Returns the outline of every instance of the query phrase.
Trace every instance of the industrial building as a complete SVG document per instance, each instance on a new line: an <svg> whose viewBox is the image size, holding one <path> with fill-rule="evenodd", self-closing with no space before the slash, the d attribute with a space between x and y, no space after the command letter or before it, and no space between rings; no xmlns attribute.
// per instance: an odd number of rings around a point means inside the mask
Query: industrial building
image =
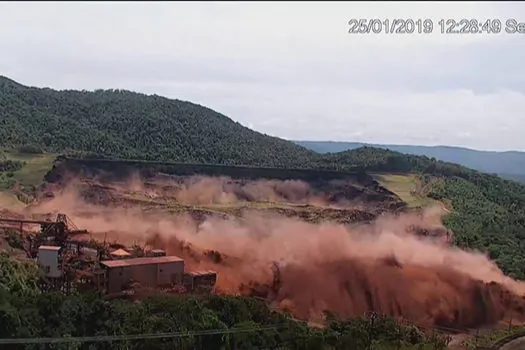
<svg viewBox="0 0 525 350"><path fill-rule="evenodd" d="M58 278L62 276L62 270L60 267L60 254L63 247L55 246L40 246L38 249L38 263L40 270L44 276L51 278Z"/></svg>
<svg viewBox="0 0 525 350"><path fill-rule="evenodd" d="M129 287L130 283L136 282L143 286L154 287L173 284L182 284L184 273L184 260L175 256L160 256L156 257L148 257L101 261L100 264L106 269L107 293L117 293Z"/></svg>
<svg viewBox="0 0 525 350"><path fill-rule="evenodd" d="M207 270L209 271L196 271L188 272L184 273L184 279L183 283L185 288L189 291L196 292L214 292L216 283L217 275L215 271Z"/></svg>
<svg viewBox="0 0 525 350"><path fill-rule="evenodd" d="M122 293L126 296L129 291L134 290L137 285L154 288L170 293L214 293L217 277L217 273L213 271L185 271L185 263L182 258L174 256L166 256L166 252L161 249L148 249L135 246L131 248L116 243L99 242L92 240L80 239L88 233L84 230L78 230L67 216L59 213L55 222L49 221L38 221L26 219L0 219L2 221L21 226L25 224L41 224L41 230L37 233L29 233L25 235L26 240L24 248L29 258L36 258L40 270L39 287L43 290L59 290L65 293L70 293L75 290L96 291L113 295Z"/></svg>
<svg viewBox="0 0 525 350"><path fill-rule="evenodd" d="M69 245L65 247L43 245L38 248L38 263L41 273L41 277L45 279L47 284L51 285L55 288L62 288L61 284L69 287L68 279L74 278L77 282L77 289L92 288L113 295L132 288L134 283L150 288L178 286L191 293L214 293L217 276L216 271L185 271L185 264L182 258L175 256L166 256L165 251L159 249L144 252L145 257L135 257L124 249L118 249L108 254L113 260L101 260L97 268L96 259L97 255L96 251L88 259L89 255L83 254L85 260L79 259L78 252L87 248ZM72 261L78 261L75 268ZM83 261L83 268L77 264Z"/></svg>
<svg viewBox="0 0 525 350"><path fill-rule="evenodd" d="M175 256L166 256L165 251L159 249L144 252L146 257L132 257L133 255L124 249L118 249L108 255L114 260L107 260L99 261L99 268L93 265L96 252L92 258L85 261L87 267L82 270L73 268L70 262L76 259L74 253L78 251L78 247L43 246L38 247L38 263L42 276L48 283L56 288L62 284L69 285L66 281L71 278L72 267L77 281L77 288L89 288L90 285L100 291L104 291L109 294L117 294L132 287L133 282L141 286L154 288L176 286L184 287L186 292L205 293L214 293L217 276L216 271L185 271L185 264L182 258Z"/></svg>

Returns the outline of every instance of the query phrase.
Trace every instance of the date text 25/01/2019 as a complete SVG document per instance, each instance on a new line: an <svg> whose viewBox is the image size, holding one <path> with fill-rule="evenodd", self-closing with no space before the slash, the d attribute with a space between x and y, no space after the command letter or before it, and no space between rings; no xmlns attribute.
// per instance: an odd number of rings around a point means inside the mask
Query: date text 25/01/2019
<svg viewBox="0 0 525 350"><path fill-rule="evenodd" d="M350 19L348 22L348 34L430 34L434 32L441 34L497 34L501 33L512 34L525 34L525 22L521 22L514 19L508 19L503 21L499 19L486 19L482 20L472 19L439 19L435 24L433 20L428 19Z"/></svg>

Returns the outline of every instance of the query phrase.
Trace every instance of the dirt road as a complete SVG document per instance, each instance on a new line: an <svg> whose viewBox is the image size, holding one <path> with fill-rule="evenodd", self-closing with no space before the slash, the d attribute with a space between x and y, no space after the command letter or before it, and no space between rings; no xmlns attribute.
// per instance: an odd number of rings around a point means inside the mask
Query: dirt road
<svg viewBox="0 0 525 350"><path fill-rule="evenodd" d="M525 337L520 337L522 338L518 338L506 344L499 348L499 350L520 350L525 349Z"/></svg>

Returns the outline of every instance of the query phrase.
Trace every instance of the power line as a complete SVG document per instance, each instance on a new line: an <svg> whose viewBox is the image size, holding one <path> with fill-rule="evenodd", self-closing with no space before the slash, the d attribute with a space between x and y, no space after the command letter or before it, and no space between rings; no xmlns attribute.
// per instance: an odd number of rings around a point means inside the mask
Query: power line
<svg viewBox="0 0 525 350"><path fill-rule="evenodd" d="M106 342L111 341L134 340L152 339L171 338L177 338L195 336L213 335L242 333L263 331L270 330L275 330L286 327L286 325L272 325L274 326L260 327L221 329L206 330L193 332L174 332L150 334L122 335L89 336L80 337L46 338L0 338L0 344L47 344L64 343L87 342Z"/></svg>
<svg viewBox="0 0 525 350"><path fill-rule="evenodd" d="M160 339L167 338L176 338L200 336L213 335L219 335L256 332L272 330L276 330L288 327L288 324L277 324L268 326L243 328L217 329L196 331L193 332L189 331L172 332L149 334L135 334L113 335L90 336L76 337L64 337L18 338L0 338L0 344L45 344L68 343L99 342L105 342L131 340ZM473 329L466 328L462 329L439 326L434 325L431 329L447 333L471 333ZM425 329L429 328L411 321L403 320L399 324L409 325ZM387 316L378 313L377 316Z"/></svg>

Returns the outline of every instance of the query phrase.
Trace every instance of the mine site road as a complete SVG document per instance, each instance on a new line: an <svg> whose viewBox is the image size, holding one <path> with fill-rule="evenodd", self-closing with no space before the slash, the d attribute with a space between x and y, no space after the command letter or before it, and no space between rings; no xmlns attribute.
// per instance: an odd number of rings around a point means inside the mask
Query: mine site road
<svg viewBox="0 0 525 350"><path fill-rule="evenodd" d="M508 336L498 341L490 347L482 348L478 349L493 350L520 350L525 349L525 331L521 331L521 332Z"/></svg>
<svg viewBox="0 0 525 350"><path fill-rule="evenodd" d="M525 336L521 336L521 337L514 339L499 347L495 348L492 349L496 350L520 350L525 349Z"/></svg>

